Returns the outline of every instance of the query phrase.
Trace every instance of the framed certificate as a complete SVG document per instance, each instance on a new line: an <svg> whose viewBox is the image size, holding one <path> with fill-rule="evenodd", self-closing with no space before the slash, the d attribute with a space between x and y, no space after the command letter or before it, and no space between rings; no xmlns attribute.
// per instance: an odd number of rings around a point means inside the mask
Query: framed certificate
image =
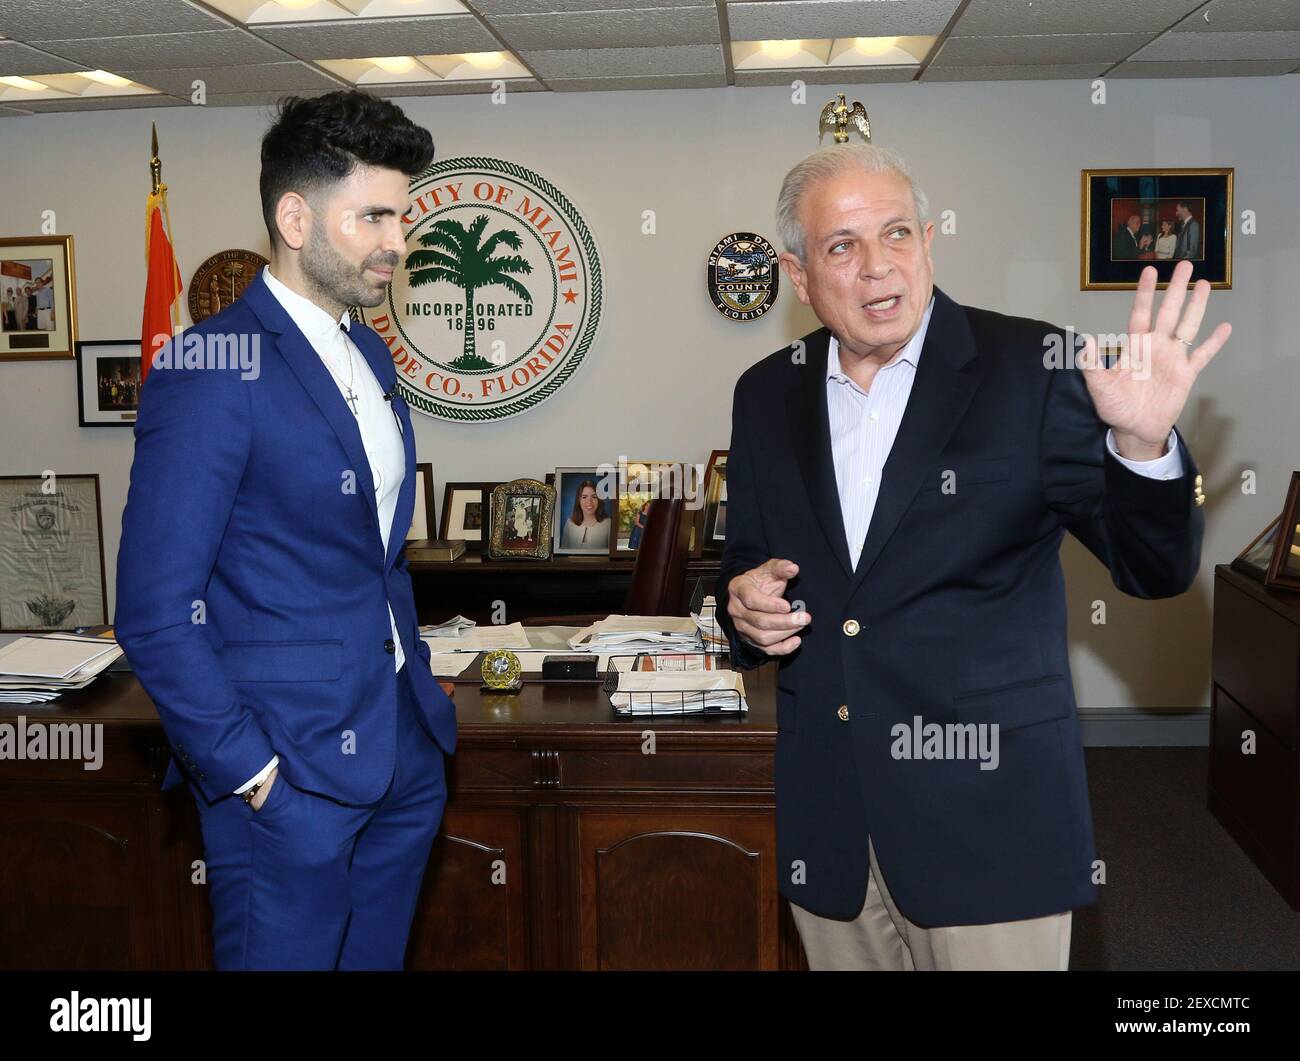
<svg viewBox="0 0 1300 1061"><path fill-rule="evenodd" d="M78 626L108 623L99 478L98 474L50 474L42 476L0 476L0 632L40 632L72 629Z"/></svg>

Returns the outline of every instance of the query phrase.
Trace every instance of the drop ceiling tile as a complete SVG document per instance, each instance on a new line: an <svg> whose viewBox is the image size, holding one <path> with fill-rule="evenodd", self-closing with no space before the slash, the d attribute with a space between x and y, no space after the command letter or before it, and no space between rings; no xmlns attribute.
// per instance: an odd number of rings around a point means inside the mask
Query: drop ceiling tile
<svg viewBox="0 0 1300 1061"><path fill-rule="evenodd" d="M24 104L24 108L37 113L156 108L165 107L188 106L188 102L162 95L110 97L34 101Z"/></svg>
<svg viewBox="0 0 1300 1061"><path fill-rule="evenodd" d="M447 54L501 50L502 45L469 14L416 18L386 18L344 23L340 22L261 25L252 28L258 35L301 59L363 58L394 55Z"/></svg>
<svg viewBox="0 0 1300 1061"><path fill-rule="evenodd" d="M921 77L921 81L993 81L1018 80L1093 79L1107 69L1108 63L1102 62L1093 64L963 66L945 67L930 66Z"/></svg>
<svg viewBox="0 0 1300 1061"><path fill-rule="evenodd" d="M1116 62L1126 58L1151 39L1151 34L1059 34L1031 36L948 37L932 65L941 66L1012 65L1027 64L1082 64L1105 61Z"/></svg>
<svg viewBox="0 0 1300 1061"><path fill-rule="evenodd" d="M972 0L953 29L953 36L963 36L1162 31L1198 7L1204 0L1081 0Z"/></svg>
<svg viewBox="0 0 1300 1061"><path fill-rule="evenodd" d="M622 78L639 76L701 74L711 75L725 71L721 45L690 45L673 47L548 50L528 52L521 55L538 76L549 82L553 78L573 78L602 77Z"/></svg>
<svg viewBox="0 0 1300 1061"><path fill-rule="evenodd" d="M317 88L327 90L348 86L300 62L290 61L246 66L218 67L196 67L174 70L118 70L114 72L152 88L186 98L192 95L192 82L197 79L205 82L207 96L233 92L293 91Z"/></svg>
<svg viewBox="0 0 1300 1061"><path fill-rule="evenodd" d="M1132 57L1137 61L1232 60L1260 61L1293 59L1300 64L1300 31L1276 31L1272 32L1171 32L1157 38Z"/></svg>
<svg viewBox="0 0 1300 1061"><path fill-rule="evenodd" d="M241 30L233 29L221 31L77 39L36 42L37 46L93 68L113 71L124 68L139 69L178 69L193 66L218 66L253 64L285 60L283 52Z"/></svg>
<svg viewBox="0 0 1300 1061"><path fill-rule="evenodd" d="M548 86L556 92L647 90L726 87L725 74L672 75L656 75L620 77L561 78L548 80Z"/></svg>
<svg viewBox="0 0 1300 1061"><path fill-rule="evenodd" d="M206 106L214 107L266 106L274 107L285 93L273 91L222 93L209 96ZM321 90L302 90L291 94L305 98L313 98L326 94Z"/></svg>
<svg viewBox="0 0 1300 1061"><path fill-rule="evenodd" d="M1194 78L1236 76L1275 76L1293 72L1299 64L1295 60L1277 61L1203 61L1129 62L1122 64L1107 74L1107 78Z"/></svg>
<svg viewBox="0 0 1300 1061"><path fill-rule="evenodd" d="M766 0L762 2L729 2L726 7L731 41L785 39L823 39L862 36L929 36L941 33L961 0L785 0Z"/></svg>
<svg viewBox="0 0 1300 1061"><path fill-rule="evenodd" d="M809 84L845 85L900 82L906 82L915 79L918 67L914 65L904 66L855 67L840 67L832 69L787 69L735 70L735 82L737 86L788 86L797 79Z"/></svg>
<svg viewBox="0 0 1300 1061"><path fill-rule="evenodd" d="M0 5L0 34L22 40L86 39L90 37L229 29L225 21L181 0L17 0L4 0Z"/></svg>
<svg viewBox="0 0 1300 1061"><path fill-rule="evenodd" d="M559 13L634 9L636 0L471 0L472 6L491 20L494 16L509 15ZM714 6L707 0L649 0L644 6L659 8L705 6Z"/></svg>
<svg viewBox="0 0 1300 1061"><path fill-rule="evenodd" d="M83 64L71 62L61 58L56 58L36 49L14 41L0 40L0 76L29 76L42 74L67 73L90 69Z"/></svg>
<svg viewBox="0 0 1300 1061"><path fill-rule="evenodd" d="M508 44L512 51L585 48L646 47L717 43L720 39L720 27L716 6L702 7L656 8L495 17L490 20L492 27Z"/></svg>
<svg viewBox="0 0 1300 1061"><path fill-rule="evenodd" d="M29 112L8 107L0 107L0 117L18 117L27 116Z"/></svg>
<svg viewBox="0 0 1300 1061"><path fill-rule="evenodd" d="M408 83L389 85L367 86L365 91L397 101L406 96L462 95L489 94L495 89L492 81L452 80L451 81L413 85ZM544 91L546 87L531 79L510 79L505 82L507 100L510 93Z"/></svg>
<svg viewBox="0 0 1300 1061"><path fill-rule="evenodd" d="M1192 13L1174 28L1181 32L1300 30L1300 5L1293 0L1217 0L1206 8Z"/></svg>

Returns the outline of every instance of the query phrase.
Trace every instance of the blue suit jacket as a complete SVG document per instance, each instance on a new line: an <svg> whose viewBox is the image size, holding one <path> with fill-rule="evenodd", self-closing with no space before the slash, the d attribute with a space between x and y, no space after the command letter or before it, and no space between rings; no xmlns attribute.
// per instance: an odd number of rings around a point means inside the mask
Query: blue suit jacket
<svg viewBox="0 0 1300 1061"><path fill-rule="evenodd" d="M394 770L397 688L388 606L392 610L426 727L447 755L455 751L455 708L429 672L427 647L420 641L410 576L399 557L414 506L416 459L409 409L399 396L392 403L403 432L406 467L386 554L382 546L374 487L357 423L326 367L259 275L235 304L174 340L173 367L152 367L142 390L130 486L118 556L116 634L136 674L156 705L174 753L163 788L178 784L177 760L210 803L234 791L279 754L280 770L293 785L349 803L371 803L383 795ZM244 379L237 368L181 366L187 347L215 336L257 347L257 377ZM386 392L395 384L395 369L383 340L364 325L353 324L350 334Z"/></svg>
<svg viewBox="0 0 1300 1061"><path fill-rule="evenodd" d="M805 337L806 363L796 363L788 347L750 368L736 385L728 476L728 534L718 584L718 611L738 666L751 667L769 658L737 639L726 611L730 579L773 556L801 565L785 596L802 601L813 619L797 652L781 659L777 683L776 795L778 874L781 893L823 917L853 918L863 906L868 873L868 834L899 910L922 926L993 923L1047 915L1095 902L1093 832L1067 644L1067 613L1059 549L1067 529L1106 565L1118 590L1147 599L1186 591L1198 569L1204 519L1194 500L1195 463L1179 435L1185 476L1164 482L1143 477L1113 459L1080 370L1044 368L1044 337L1062 332L1050 324L960 306L936 288L935 304L908 404L883 472L879 494L856 570L849 561L829 434L825 378L830 334L824 328ZM916 715L927 725L998 724L1000 763L989 771L970 759L898 758L898 724L913 730ZM956 473L955 493L942 489L948 469Z"/></svg>

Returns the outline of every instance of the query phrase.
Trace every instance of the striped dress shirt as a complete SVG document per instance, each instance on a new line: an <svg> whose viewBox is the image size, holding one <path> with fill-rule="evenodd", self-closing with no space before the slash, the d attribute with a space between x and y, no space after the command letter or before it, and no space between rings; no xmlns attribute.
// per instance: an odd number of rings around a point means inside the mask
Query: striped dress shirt
<svg viewBox="0 0 1300 1061"><path fill-rule="evenodd" d="M841 370L837 338L830 336L826 380L829 428L837 486L850 558L856 570L879 493L882 471L894 443L913 385L934 304L933 296L916 333L874 377L869 392L863 390ZM1179 478L1184 474L1175 434L1171 429L1165 455L1148 461L1132 461L1117 454L1112 431L1107 430L1106 445L1111 454L1131 471L1155 479Z"/></svg>

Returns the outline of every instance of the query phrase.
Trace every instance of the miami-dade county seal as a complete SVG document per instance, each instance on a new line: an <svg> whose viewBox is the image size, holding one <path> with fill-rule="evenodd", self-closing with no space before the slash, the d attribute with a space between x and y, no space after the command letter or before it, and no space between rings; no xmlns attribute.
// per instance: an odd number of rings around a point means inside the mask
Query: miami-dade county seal
<svg viewBox="0 0 1300 1061"><path fill-rule="evenodd" d="M597 247L586 223L567 197L541 176L514 163L477 155L436 162L410 182L411 211L402 218L407 241L407 256L394 275L386 303L360 311L363 320L385 340L393 357L400 391L411 406L437 418L463 423L504 419L538 405L571 378L589 352L601 320L603 274Z"/></svg>
<svg viewBox="0 0 1300 1061"><path fill-rule="evenodd" d="M762 236L748 232L734 232L720 238L709 257L707 271L708 291L715 307L728 318L739 321L747 321L760 317L774 305L778 292L779 275L778 254L770 242Z"/></svg>

